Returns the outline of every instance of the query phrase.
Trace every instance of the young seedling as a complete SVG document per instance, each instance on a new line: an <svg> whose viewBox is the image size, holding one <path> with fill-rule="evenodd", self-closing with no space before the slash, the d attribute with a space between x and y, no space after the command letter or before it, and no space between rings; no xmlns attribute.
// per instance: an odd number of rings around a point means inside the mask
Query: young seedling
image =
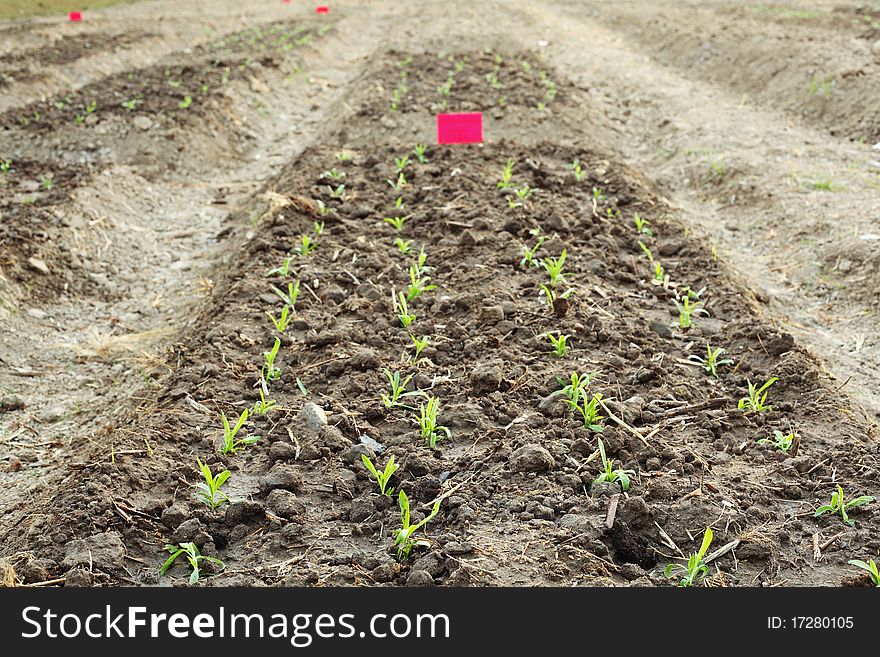
<svg viewBox="0 0 880 657"><path fill-rule="evenodd" d="M412 215L405 215L407 216L389 217L385 217L384 222L389 224L398 232L402 231L405 223Z"/></svg>
<svg viewBox="0 0 880 657"><path fill-rule="evenodd" d="M426 266L426 261L427 255L424 249L424 245L421 245L419 253L417 257L417 261L414 266L417 273L419 276L434 268Z"/></svg>
<svg viewBox="0 0 880 657"><path fill-rule="evenodd" d="M314 233L316 237L320 237L323 233L325 228L325 221L313 221L313 227Z"/></svg>
<svg viewBox="0 0 880 657"><path fill-rule="evenodd" d="M438 287L429 283L430 277L422 277L420 267L416 264L412 264L409 271L411 282L408 288L406 296L408 301L412 301L423 294Z"/></svg>
<svg viewBox="0 0 880 657"><path fill-rule="evenodd" d="M677 326L683 330L687 330L693 326L694 317L701 314L708 315L703 306L702 302L691 302L690 298L686 296L680 302L676 299L672 299L679 313Z"/></svg>
<svg viewBox="0 0 880 657"><path fill-rule="evenodd" d="M871 581L875 587L880 587L880 572L874 560L870 560L867 563L861 560L852 559L848 561L849 564L857 567L865 571L869 574Z"/></svg>
<svg viewBox="0 0 880 657"><path fill-rule="evenodd" d="M191 96L187 95L179 104L180 109L185 109L189 108L192 104L193 100Z"/></svg>
<svg viewBox="0 0 880 657"><path fill-rule="evenodd" d="M322 200L316 198L315 202L318 209L319 215L323 217L331 214L335 214L336 210L327 206Z"/></svg>
<svg viewBox="0 0 880 657"><path fill-rule="evenodd" d="M259 389L260 400L254 403L253 413L259 415L263 415L277 405L277 402L273 400L267 400L268 390L266 380L261 378L258 383Z"/></svg>
<svg viewBox="0 0 880 657"><path fill-rule="evenodd" d="M413 547L420 545L426 545L427 543L423 541L412 539L413 534L436 516L439 511L441 500L436 501L430 513L421 521L413 525L410 524L410 509L408 497L402 489L398 496L401 513L401 529L396 532L395 544L398 549L397 553L399 559L403 560L408 558Z"/></svg>
<svg viewBox="0 0 880 657"><path fill-rule="evenodd" d="M550 341L554 349L553 354L557 357L563 358L567 354L568 346L568 340L569 336L560 333L558 337L553 335L552 333L547 333L546 335Z"/></svg>
<svg viewBox="0 0 880 657"><path fill-rule="evenodd" d="M399 158L394 158L395 173L399 174L404 172L405 168L409 163L409 155L405 155Z"/></svg>
<svg viewBox="0 0 880 657"><path fill-rule="evenodd" d="M162 566L159 572L160 576L165 574L171 567L179 556L185 555L192 569L189 580L191 586L199 581L201 574L201 562L206 561L222 568L224 567L223 562L216 558L201 554L195 543L191 542L183 542L178 545L166 544L164 549L170 552L171 555Z"/></svg>
<svg viewBox="0 0 880 657"><path fill-rule="evenodd" d="M706 344L707 352L705 359L695 354L690 355L688 359L700 363L703 367L705 371L713 377L717 379L717 368L722 365L729 365L733 364L733 360L726 358L719 358L727 351L723 348L719 347L713 350L708 340Z"/></svg>
<svg viewBox="0 0 880 657"><path fill-rule="evenodd" d="M392 244L397 247L402 255L406 255L410 253L412 249L411 245L413 240L408 240L404 241L398 236Z"/></svg>
<svg viewBox="0 0 880 657"><path fill-rule="evenodd" d="M600 432L604 432L604 427L600 424L601 420L605 419L599 412L602 395L597 392L592 398L588 400L585 395L581 395L579 399L574 401L569 399L563 400L570 406L572 410L580 414L583 421L583 426L591 431Z"/></svg>
<svg viewBox="0 0 880 657"><path fill-rule="evenodd" d="M568 167L573 173L577 182L581 182L585 178L587 174L582 168L580 161L576 158Z"/></svg>
<svg viewBox="0 0 880 657"><path fill-rule="evenodd" d="M546 236L542 236L535 233L537 236L537 243L531 248L523 246L523 257L520 262L520 267L524 267L528 268L535 267L539 267L541 261L535 258L537 252L543 244L548 239Z"/></svg>
<svg viewBox="0 0 880 657"><path fill-rule="evenodd" d="M544 284L540 284L540 294L546 296L547 304L551 310L555 310L557 302L561 299L568 299L573 291L573 289L569 289L561 293L558 292L554 289Z"/></svg>
<svg viewBox="0 0 880 657"><path fill-rule="evenodd" d="M855 521L849 518L847 513L850 509L859 507L875 501L876 498L872 496L860 496L845 502L845 496L842 488L838 483L837 489L832 495L830 503L818 507L814 514L814 517L819 517L829 512L839 516L844 523L850 526L855 526Z"/></svg>
<svg viewBox="0 0 880 657"><path fill-rule="evenodd" d="M661 263L657 262L656 264L655 262L654 280L663 283L665 280L665 274L664 269Z"/></svg>
<svg viewBox="0 0 880 657"><path fill-rule="evenodd" d="M215 476L212 474L211 469L198 458L196 459L204 481L197 484L197 491L196 495L209 506L212 510L217 508L228 501L228 497L219 489L232 473L225 469Z"/></svg>
<svg viewBox="0 0 880 657"><path fill-rule="evenodd" d="M759 444L768 444L787 454L791 450L795 437L793 432L786 434L779 430L773 430L774 438L765 438L755 441Z"/></svg>
<svg viewBox="0 0 880 657"><path fill-rule="evenodd" d="M291 257L286 257L283 262L281 266L273 269L268 272L266 276L287 276L289 273L290 264L294 258Z"/></svg>
<svg viewBox="0 0 880 657"><path fill-rule="evenodd" d="M738 403L738 408L747 412L762 412L768 410L772 410L772 406L766 404L767 398L769 394L768 390L778 379L778 377L773 377L765 383L759 388L754 384L748 381L749 392L747 397L740 399Z"/></svg>
<svg viewBox="0 0 880 657"><path fill-rule="evenodd" d="M300 241L300 245L295 248L294 251L301 256L308 256L317 248L318 244L310 235L302 234Z"/></svg>
<svg viewBox="0 0 880 657"><path fill-rule="evenodd" d="M646 219L641 218L637 212L634 217L634 224L638 232L638 233L646 235L649 239L653 237L653 232L650 226L650 221Z"/></svg>
<svg viewBox="0 0 880 657"><path fill-rule="evenodd" d="M247 436L241 439L235 438L248 418L249 413L248 409L244 409L234 427L235 428L231 428L225 414L221 412L221 416L224 434L221 452L225 454L230 453L236 453L241 447L255 443L259 440L260 436Z"/></svg>
<svg viewBox="0 0 880 657"><path fill-rule="evenodd" d="M694 585L694 583L705 578L709 571L709 567L703 560L710 546L713 536L711 528L707 527L704 534L702 543L698 552L690 555L686 566L679 564L670 564L666 566L664 573L667 578L673 578L680 577L678 584L679 587L689 587Z"/></svg>
<svg viewBox="0 0 880 657"><path fill-rule="evenodd" d="M651 251L642 241L638 241L639 246L649 261L653 262L653 256Z"/></svg>
<svg viewBox="0 0 880 657"><path fill-rule="evenodd" d="M278 380L281 376L281 369L275 366L275 361L281 345L281 340L276 337L273 347L270 351L264 353L264 363L261 370L263 379L269 382Z"/></svg>
<svg viewBox="0 0 880 657"><path fill-rule="evenodd" d="M395 191L401 192L405 188L407 184L407 180L405 175L403 171L400 171L397 176L396 180L387 179L386 181Z"/></svg>
<svg viewBox="0 0 880 657"><path fill-rule="evenodd" d="M592 187L592 194L594 202L598 203L604 201L606 198L602 189L597 187Z"/></svg>
<svg viewBox="0 0 880 657"><path fill-rule="evenodd" d="M383 471L379 472L367 455L361 454L362 461L368 470L376 480L379 486L381 495L386 496L391 496L394 489L387 488L390 478L399 467L394 461L394 456L391 455Z"/></svg>
<svg viewBox="0 0 880 657"><path fill-rule="evenodd" d="M531 195L533 191L528 185L524 185L521 187L514 189L515 197L508 198L508 207L512 209L519 207L524 207L526 201Z"/></svg>
<svg viewBox="0 0 880 657"><path fill-rule="evenodd" d="M572 372L568 381L559 377L557 380L560 384L565 384L561 390L566 396L570 402L577 403L581 397L586 395L587 389L591 380L597 376L599 372L593 372L582 374L576 372Z"/></svg>
<svg viewBox="0 0 880 657"><path fill-rule="evenodd" d="M335 167L321 173L321 178L326 180L330 180L334 182L339 183L342 179L346 177L345 172L338 171Z"/></svg>
<svg viewBox="0 0 880 657"><path fill-rule="evenodd" d="M429 336L422 336L422 338L417 338L412 334L409 335L414 344L415 348L415 355L413 360L418 360L423 350L428 346L429 342Z"/></svg>
<svg viewBox="0 0 880 657"><path fill-rule="evenodd" d="M334 188L328 185L327 188L328 192L332 198L344 200L345 196L345 185L341 184Z"/></svg>
<svg viewBox="0 0 880 657"><path fill-rule="evenodd" d="M286 306L290 306L291 312L295 312L295 304L300 293L300 281L298 280L294 283L288 283L288 288L287 293L273 286L272 287L273 291L279 296Z"/></svg>
<svg viewBox="0 0 880 657"><path fill-rule="evenodd" d="M602 470L599 475L592 483L619 483L621 488L622 492L626 492L630 487L630 476L635 476L635 471L631 470L622 470L613 468L613 460L607 459L604 444L601 438L597 438L602 464Z"/></svg>
<svg viewBox="0 0 880 657"><path fill-rule="evenodd" d="M550 278L550 285L554 287L560 283L566 281L566 274L563 270L567 253L565 248L558 258L545 258L540 262L544 268L548 273Z"/></svg>
<svg viewBox="0 0 880 657"><path fill-rule="evenodd" d="M439 95L444 98L443 104L445 105L446 100L450 95L455 82L454 79L454 74L450 71L448 74L447 80L441 85L437 87L437 91Z"/></svg>
<svg viewBox="0 0 880 657"><path fill-rule="evenodd" d="M274 325L278 333L283 333L289 325L292 319L292 315L290 311L290 306L286 305L282 307L280 318L276 318L273 314L267 311L266 313Z"/></svg>
<svg viewBox="0 0 880 657"><path fill-rule="evenodd" d="M381 393L381 398L385 407L390 409L400 404L400 399L406 397L423 394L419 391L406 391L406 387L414 375L409 375L401 382L399 370L393 373L389 370L385 368L384 373L389 381L391 392L391 396Z"/></svg>
<svg viewBox="0 0 880 657"><path fill-rule="evenodd" d="M428 162L428 161L425 155L427 148L427 144L418 144L414 147L413 151L419 163L424 164Z"/></svg>
<svg viewBox="0 0 880 657"><path fill-rule="evenodd" d="M694 301L699 300L705 292L707 288L705 287L701 288L698 290L694 290L689 286L685 286L678 292L679 296L688 298Z"/></svg>
<svg viewBox="0 0 880 657"><path fill-rule="evenodd" d="M509 189L513 186L511 184L513 167L515 166L514 160L508 159L502 173L500 181L497 184L498 188L504 190Z"/></svg>
<svg viewBox="0 0 880 657"><path fill-rule="evenodd" d="M407 305L407 299L403 292L400 292L394 301L395 311L400 322L403 328L406 328L415 321L416 317L414 314L410 314Z"/></svg>
<svg viewBox="0 0 880 657"><path fill-rule="evenodd" d="M8 159L0 161L0 171L4 174L8 174L12 169L13 161Z"/></svg>
<svg viewBox="0 0 880 657"><path fill-rule="evenodd" d="M445 435L448 439L451 435L448 428L438 424L437 416L439 409L439 399L435 397L429 397L427 404L422 404L420 407L419 425L420 429L420 437L428 442L429 447L434 448L439 440Z"/></svg>

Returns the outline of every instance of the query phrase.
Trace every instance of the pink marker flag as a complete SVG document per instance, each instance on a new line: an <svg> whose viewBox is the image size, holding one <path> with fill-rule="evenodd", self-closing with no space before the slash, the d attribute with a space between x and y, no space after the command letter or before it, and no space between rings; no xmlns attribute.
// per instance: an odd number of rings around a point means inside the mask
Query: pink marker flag
<svg viewBox="0 0 880 657"><path fill-rule="evenodd" d="M481 112L474 113L450 113L437 115L437 139L439 144L472 143L479 143L483 141L483 125Z"/></svg>
<svg viewBox="0 0 880 657"><path fill-rule="evenodd" d="M316 7L316 13L323 14L325 14L329 12L329 10L328 6L320 6Z"/></svg>
<svg viewBox="0 0 880 657"><path fill-rule="evenodd" d="M76 11L72 11L70 12L69 13L69 21L76 22L78 22L82 20L82 16L81 12Z"/></svg>

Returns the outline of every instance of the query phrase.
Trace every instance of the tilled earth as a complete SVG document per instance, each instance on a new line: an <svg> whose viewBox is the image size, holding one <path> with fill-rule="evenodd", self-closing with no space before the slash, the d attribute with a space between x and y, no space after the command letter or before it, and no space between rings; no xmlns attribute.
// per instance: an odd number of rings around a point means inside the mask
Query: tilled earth
<svg viewBox="0 0 880 657"><path fill-rule="evenodd" d="M226 569L202 580L205 585L669 585L662 568L696 550L707 525L716 532L708 585L864 585L846 560L875 558L880 550L875 503L852 511L853 527L814 512L841 485L848 496L878 494L877 379L845 367L876 358L872 280L821 299L860 317L858 349L828 346L837 321L811 333L822 289L793 276L780 288L766 253L787 247L793 263L805 257L803 243L785 245L783 225L789 233L809 232L810 213L800 225L773 224L767 237L751 227L756 206L768 217L799 221L783 209L798 190L763 197L751 177L761 148L719 159L716 146L668 151L670 121L693 142L698 114L673 114L661 95L643 107L629 89L665 83L718 103L713 122L719 142L736 103L715 86L700 87L707 67L678 78L675 34L688 23L668 19L692 8L685 2L654 18L646 3L626 3L621 10L664 34L603 71L585 64L617 21L600 3L574 3L584 10L552 36L544 23L549 19L516 2L515 12L490 3L453 24L439 9L381 2L336 7L327 21L259 5L239 24L236 3L213 3L212 29L173 55L158 52L135 69L111 72L46 100L28 97L19 77L76 60L83 66L82 38L51 34L58 55L36 59L35 70L15 73L9 87L22 99L3 114L0 305L6 315L0 362L0 432L7 485L1 552L7 582L38 585L165 585L186 583L183 567L159 577L165 544L193 541ZM276 406L264 415L251 415L242 433L261 437L255 444L224 456L220 413L235 419L258 395L261 363L277 334L267 313L278 317L283 304L274 288L300 281L292 325L280 336L279 379L267 385ZM361 455L382 466L392 454L400 466L389 485L408 494L418 520L440 499L439 512L418 535L425 540L408 560L392 548L401 513L394 497L379 496ZM432 448L419 438L416 395L390 410L381 402L388 389L386 370L440 400L439 420L450 432ZM740 109L748 131L793 124L783 139L809 150L821 118L794 105ZM433 146L433 116L438 111L483 111L486 115L486 144ZM558 393L572 372L593 373L588 391L601 396L601 433L583 426ZM138 15L140 5L106 11L116 27L106 49L137 43L140 38L182 39ZM568 297L551 307L540 290L547 273L522 259L541 238L535 259L564 256ZM404 330L396 316L395 295L409 286L410 267L422 249L432 289L410 301L414 322ZM198 458L217 471L232 471L224 489L231 501L212 511L194 496ZM844 139L873 124L865 109L850 105L846 128L821 134L835 145L821 165L852 152ZM801 29L830 38L855 28L836 11L836 21L782 24L798 44ZM633 472L630 488L593 483L600 469L597 437L616 467ZM751 384L779 378L769 390L770 411L747 413L737 407ZM693 15L751 25L754 15L713 3ZM680 329L675 303L697 292L706 314ZM704 355L708 342L731 361L712 378L691 357ZM850 174L840 200L857 206L872 166ZM757 442L779 431L799 436L789 455ZM514 163L511 185L532 193L521 201L497 182L508 159ZM34 34L0 60L10 65L34 48ZM548 334L570 336L564 357L553 356ZM388 19L412 26L385 44ZM297 253L302 235L313 235L318 247L308 255ZM742 193L747 203L719 209L719 198ZM417 358L410 334L430 337ZM401 186L394 159L408 157ZM399 233L385 217L407 217ZM865 196L860 207L869 214L877 203ZM715 231L704 213L726 221ZM840 231L862 231L862 217ZM649 230L637 230L636 216L649 220ZM172 15L174 3L152 3Z"/></svg>

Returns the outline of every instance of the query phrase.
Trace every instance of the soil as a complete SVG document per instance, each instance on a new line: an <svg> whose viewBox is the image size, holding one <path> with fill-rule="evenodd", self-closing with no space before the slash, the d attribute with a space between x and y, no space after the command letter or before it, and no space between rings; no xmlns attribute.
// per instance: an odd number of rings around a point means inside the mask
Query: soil
<svg viewBox="0 0 880 657"><path fill-rule="evenodd" d="M647 2L593 3L404 5L378 1L341 4L323 19L277 7L253 9L236 26L237 2L209 2L218 35L170 55L160 52L135 70L111 70L44 99L23 92L2 116L0 160L13 160L1 191L0 432L4 462L0 553L18 584L183 585L183 566L159 577L164 544L191 541L226 565L199 585L669 585L662 568L696 550L707 525L715 531L709 586L864 585L846 560L875 558L880 550L876 503L852 511L853 527L814 512L841 485L849 496L878 494L877 282L871 273L879 242L869 238L878 210L870 142L876 126L859 79L873 71L870 10L803 12L731 10L727 3L675 3L661 14ZM753 58L755 92L725 74L731 47L794 71L847 36L869 45L848 55L862 73L839 78L824 112L794 99L795 84L770 84ZM250 415L241 432L260 439L234 454L222 454L220 413L233 419L258 401L260 368L278 333L266 315L281 313L280 290L297 281L301 289L292 323L282 336L269 412ZM392 544L401 516L394 497L379 495L361 455L382 467L392 455L400 466L388 486L407 492L417 521L442 501L409 559L399 559ZM408 388L439 398L439 422L449 430L433 448L419 436L416 395L386 409L387 371L409 377ZM483 145L433 146L433 114L445 111L484 111L486 139ZM588 394L601 394L602 433L583 426L557 393L572 372L593 373ZM567 299L550 306L540 290L547 272L522 260L541 235L537 258L565 256ZM410 301L413 324L403 329L393 306L422 245L432 289ZM199 460L232 474L223 489L231 500L213 511L194 496ZM95 12L165 39L144 16L174 16L174 3L162 1ZM594 481L600 471L598 437L617 468L633 471L630 489ZM749 414L737 407L750 386L775 378L766 412ZM706 310L688 330L677 327L677 309L689 287ZM712 51L695 66L690 45L707 25L721 24ZM733 360L711 378L691 357L704 355L707 342ZM758 443L776 430L799 436L792 454ZM497 184L511 159L513 187L532 191L523 202ZM568 353L555 358L547 333L569 335ZM407 155L406 185L396 189L395 159ZM311 255L294 251L323 222ZM72 116L93 100L97 108L78 125ZM410 334L430 341L416 359ZM384 218L408 216L399 234ZM637 231L635 215L650 220L650 233ZM760 54L743 37L768 40ZM46 60L33 73L63 64ZM271 274L288 259L288 275ZM141 94L131 111L120 103ZM420 162L413 146L428 145Z"/></svg>

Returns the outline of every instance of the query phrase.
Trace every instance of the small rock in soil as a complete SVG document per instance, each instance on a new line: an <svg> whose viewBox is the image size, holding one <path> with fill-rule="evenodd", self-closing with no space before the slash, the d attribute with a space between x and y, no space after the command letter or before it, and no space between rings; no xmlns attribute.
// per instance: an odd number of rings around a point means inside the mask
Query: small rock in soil
<svg viewBox="0 0 880 657"><path fill-rule="evenodd" d="M0 398L0 412L20 410L25 409L26 404L20 396L13 394L6 395Z"/></svg>
<svg viewBox="0 0 880 657"><path fill-rule="evenodd" d="M118 533L114 531L103 533L95 534L84 539L77 539L69 542L65 547L65 555L61 566L66 570L70 570L79 566L83 566L101 570L122 568L124 559L125 549L122 539Z"/></svg>
<svg viewBox="0 0 880 657"><path fill-rule="evenodd" d="M418 559L412 564L413 571L424 571L428 573L433 577L438 577L444 570L445 566L445 562L441 554L437 552L429 552Z"/></svg>
<svg viewBox="0 0 880 657"><path fill-rule="evenodd" d="M297 518L303 514L305 510L305 504L296 498L296 494L284 489L274 489L268 496L266 502L267 507L278 516L289 520Z"/></svg>
<svg viewBox="0 0 880 657"><path fill-rule="evenodd" d="M184 508L177 505L173 505L164 509L161 514L161 520L164 525L170 529L174 529L189 518L189 512Z"/></svg>
<svg viewBox="0 0 880 657"><path fill-rule="evenodd" d="M349 513L349 519L354 522L363 522L375 512L375 506L370 498L359 498L352 501Z"/></svg>
<svg viewBox="0 0 880 657"><path fill-rule="evenodd" d="M362 461L361 455L365 455L372 460L374 460L376 456L374 452L368 447L364 445L359 444L352 446L343 453L343 458L346 463L351 464L356 464Z"/></svg>
<svg viewBox="0 0 880 657"><path fill-rule="evenodd" d="M472 391L477 394L485 394L493 392L499 389L503 378L502 372L499 366L495 365L477 365L471 374L470 379Z"/></svg>
<svg viewBox="0 0 880 657"><path fill-rule="evenodd" d="M387 583L393 580L397 573L396 569L391 564L382 564L375 568L370 573L370 575L375 582L380 583Z"/></svg>
<svg viewBox="0 0 880 657"><path fill-rule="evenodd" d="M416 477L419 477L429 473L431 470L429 463L422 456L412 453L407 456L403 468L404 471Z"/></svg>
<svg viewBox="0 0 880 657"><path fill-rule="evenodd" d="M570 529L576 534L586 534L592 536L598 536L601 532L601 527L604 523L604 519L595 518L590 516L572 513L563 516L559 521L560 526Z"/></svg>
<svg viewBox="0 0 880 657"><path fill-rule="evenodd" d="M406 586L413 587L427 587L434 586L434 582L433 578L429 573L422 570L415 570L411 572L406 581Z"/></svg>
<svg viewBox="0 0 880 657"><path fill-rule="evenodd" d="M171 542L178 544L182 542L193 542L200 547L213 541L202 522L197 518L192 518L180 524L173 533Z"/></svg>
<svg viewBox="0 0 880 657"><path fill-rule="evenodd" d="M673 334L672 333L671 327L661 322L656 321L652 321L649 325L650 329L660 336L664 338L671 339Z"/></svg>
<svg viewBox="0 0 880 657"><path fill-rule="evenodd" d="M149 117L142 115L138 115L133 119L133 123L139 130L146 131L150 129L153 125L153 121Z"/></svg>
<svg viewBox="0 0 880 657"><path fill-rule="evenodd" d="M564 415L565 411L565 405L563 402L564 393L561 391L556 391L541 399L538 405L538 409L545 415L549 417L560 417Z"/></svg>
<svg viewBox="0 0 880 657"><path fill-rule="evenodd" d="M320 432L322 428L328 425L328 420L325 412L321 407L316 404L310 402L305 405L296 418L296 425L301 431L307 435L316 435Z"/></svg>
<svg viewBox="0 0 880 657"><path fill-rule="evenodd" d="M40 417L41 420L48 423L55 422L61 419L64 415L66 411L65 407L60 405L54 405L48 407L41 412Z"/></svg>
<svg viewBox="0 0 880 657"><path fill-rule="evenodd" d="M296 447L292 444L287 442L279 441L272 444L269 449L269 457L271 461L288 461L296 459Z"/></svg>
<svg viewBox="0 0 880 657"><path fill-rule="evenodd" d="M373 369L377 369L381 366L381 362L378 356L373 351L365 349L360 349L353 354L348 361L351 367L358 370L364 371Z"/></svg>
<svg viewBox="0 0 880 657"><path fill-rule="evenodd" d="M27 261L28 266L33 270L45 275L50 274L50 270L44 261L40 259L35 257L30 257Z"/></svg>
<svg viewBox="0 0 880 657"><path fill-rule="evenodd" d="M302 482L301 476L295 467L290 465L280 463L276 463L267 474L262 477L259 482L260 491L263 496L268 495L272 490L279 489L283 489L291 491L295 491L301 486Z"/></svg>
<svg viewBox="0 0 880 657"><path fill-rule="evenodd" d="M262 519L265 516L262 504L254 501L246 500L232 502L226 509L226 523L230 525L239 525L244 524L250 521Z"/></svg>
<svg viewBox="0 0 880 657"><path fill-rule="evenodd" d="M72 569L65 574L65 578L64 587L77 587L81 588L90 587L93 585L93 577L91 572L85 567L79 567Z"/></svg>
<svg viewBox="0 0 880 657"><path fill-rule="evenodd" d="M481 309L480 318L483 322L495 324L505 319L504 308L500 305L492 305L490 306L485 306Z"/></svg>
<svg viewBox="0 0 880 657"><path fill-rule="evenodd" d="M27 311L28 316L35 319L40 320L46 319L48 316L46 312L42 310L35 308L29 308Z"/></svg>
<svg viewBox="0 0 880 657"><path fill-rule="evenodd" d="M540 445L530 444L519 448L512 453L509 458L510 469L514 472L545 472L550 470L555 467L555 461L548 451Z"/></svg>
<svg viewBox="0 0 880 657"><path fill-rule="evenodd" d="M615 483L600 482L598 483L593 483L589 490L591 497L602 497L604 496L609 497L615 494L621 493L621 489L619 484Z"/></svg>
<svg viewBox="0 0 880 657"><path fill-rule="evenodd" d="M365 434L361 434L359 437L360 443L370 449L377 454L381 454L386 450L386 446Z"/></svg>
<svg viewBox="0 0 880 657"><path fill-rule="evenodd" d="M319 444L328 447L331 451L336 452L341 451L351 446L351 442L342 432L338 427L327 425L320 430L318 440Z"/></svg>
<svg viewBox="0 0 880 657"><path fill-rule="evenodd" d="M443 547L447 555L454 556L468 554L474 551L473 545L466 542L449 542Z"/></svg>

